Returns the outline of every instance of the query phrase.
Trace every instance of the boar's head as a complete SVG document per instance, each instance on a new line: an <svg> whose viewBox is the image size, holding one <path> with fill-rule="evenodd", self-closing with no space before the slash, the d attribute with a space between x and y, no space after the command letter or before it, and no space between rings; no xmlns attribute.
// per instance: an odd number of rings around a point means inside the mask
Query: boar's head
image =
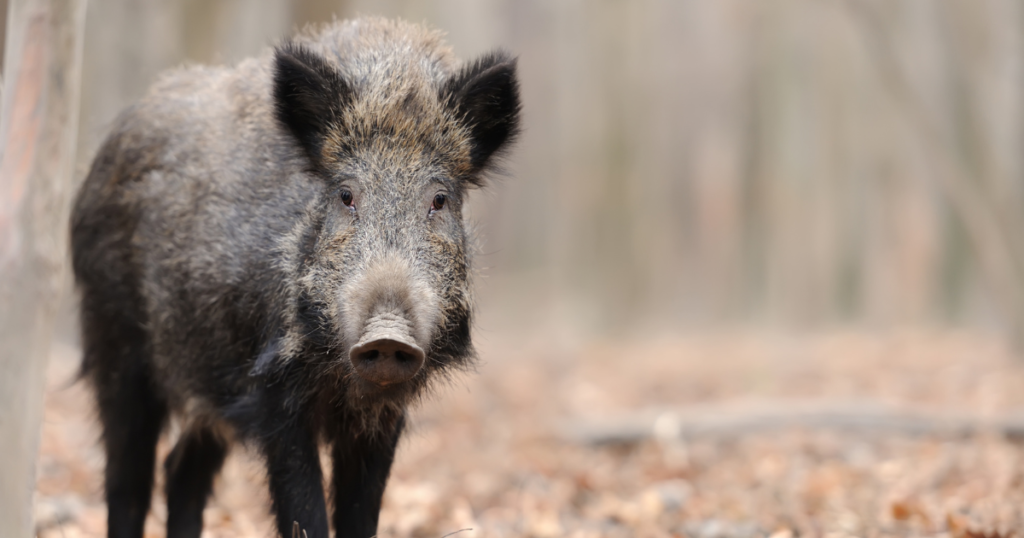
<svg viewBox="0 0 1024 538"><path fill-rule="evenodd" d="M315 340L324 357L324 375L336 379L349 405L358 408L403 405L422 390L430 376L468 363L473 354L470 338L470 243L462 213L468 190L481 184L481 177L517 133L519 106L515 59L498 51L456 69L447 49L417 48L389 35L382 48L366 47L354 57L347 51L344 62L328 47L291 41L275 51L273 94L276 118L308 161L309 171L324 185L304 229L295 235L303 253L296 294L296 323L274 352L287 355Z"/></svg>

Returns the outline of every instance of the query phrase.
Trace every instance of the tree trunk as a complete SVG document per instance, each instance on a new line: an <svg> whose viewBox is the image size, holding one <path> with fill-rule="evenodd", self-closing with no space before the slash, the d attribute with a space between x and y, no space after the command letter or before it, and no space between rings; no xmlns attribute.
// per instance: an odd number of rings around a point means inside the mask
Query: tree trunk
<svg viewBox="0 0 1024 538"><path fill-rule="evenodd" d="M26 538L34 534L31 509L40 426L47 353L67 259L67 215L72 183L85 4L85 0L10 0L8 9L0 132L0 306L0 465L0 536Z"/></svg>

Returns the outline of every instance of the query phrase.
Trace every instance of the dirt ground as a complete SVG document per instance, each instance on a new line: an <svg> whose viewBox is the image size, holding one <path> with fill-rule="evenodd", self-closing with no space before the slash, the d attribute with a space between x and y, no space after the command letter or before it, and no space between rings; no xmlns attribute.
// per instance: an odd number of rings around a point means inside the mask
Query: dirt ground
<svg viewBox="0 0 1024 538"><path fill-rule="evenodd" d="M615 340L538 336L527 342L492 334L477 335L482 359L478 372L464 376L412 411L411 429L401 443L380 520L381 537L689 537L693 538L899 536L982 538L1024 536L1024 452L1020 437L1005 427L1024 415L1024 362L1014 358L995 336L977 332L911 331L886 333L838 332L796 335L738 330L691 335ZM51 361L35 514L40 538L103 537L105 513L101 492L102 458L88 395L81 384L69 384L77 365L77 350L58 346ZM253 457L241 446L232 453L205 514L205 537L272 537L265 483ZM147 538L163 537L164 501L158 491L147 525ZM878 425L889 414L912 418ZM839 420L821 409L844 409ZM702 421L703 429L692 429L691 419Z"/></svg>

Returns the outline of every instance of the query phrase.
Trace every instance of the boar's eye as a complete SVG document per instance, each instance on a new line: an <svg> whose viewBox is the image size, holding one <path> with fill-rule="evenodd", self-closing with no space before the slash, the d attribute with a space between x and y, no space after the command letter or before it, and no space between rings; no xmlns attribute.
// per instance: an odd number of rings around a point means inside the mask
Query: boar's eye
<svg viewBox="0 0 1024 538"><path fill-rule="evenodd" d="M444 206L446 202L446 196L442 193L437 193L434 198L432 204L431 211L436 211L441 210Z"/></svg>
<svg viewBox="0 0 1024 538"><path fill-rule="evenodd" d="M351 207L353 200L353 194L348 190L343 190L340 194L341 200L345 205Z"/></svg>

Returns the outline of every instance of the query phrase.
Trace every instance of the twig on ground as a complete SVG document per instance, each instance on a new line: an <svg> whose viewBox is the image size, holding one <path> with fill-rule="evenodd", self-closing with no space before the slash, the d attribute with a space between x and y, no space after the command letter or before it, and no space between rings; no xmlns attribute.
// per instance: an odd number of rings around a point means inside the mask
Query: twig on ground
<svg viewBox="0 0 1024 538"><path fill-rule="evenodd" d="M648 411L612 418L574 420L566 425L564 436L572 441L590 445L627 444L652 439L666 440L705 437L728 437L789 429L808 429L855 430L867 433L888 433L917 436L930 435L949 437L964 437L985 432L998 433L1010 438L1024 438L1024 412L1010 414L999 418L987 418L962 414L950 414L893 408L876 402L849 402L806 401L802 402L753 402L700 406L675 410Z"/></svg>
<svg viewBox="0 0 1024 538"><path fill-rule="evenodd" d="M471 531L474 529L470 528L464 528L444 535L440 538L447 538L454 535L461 533L465 531Z"/></svg>

